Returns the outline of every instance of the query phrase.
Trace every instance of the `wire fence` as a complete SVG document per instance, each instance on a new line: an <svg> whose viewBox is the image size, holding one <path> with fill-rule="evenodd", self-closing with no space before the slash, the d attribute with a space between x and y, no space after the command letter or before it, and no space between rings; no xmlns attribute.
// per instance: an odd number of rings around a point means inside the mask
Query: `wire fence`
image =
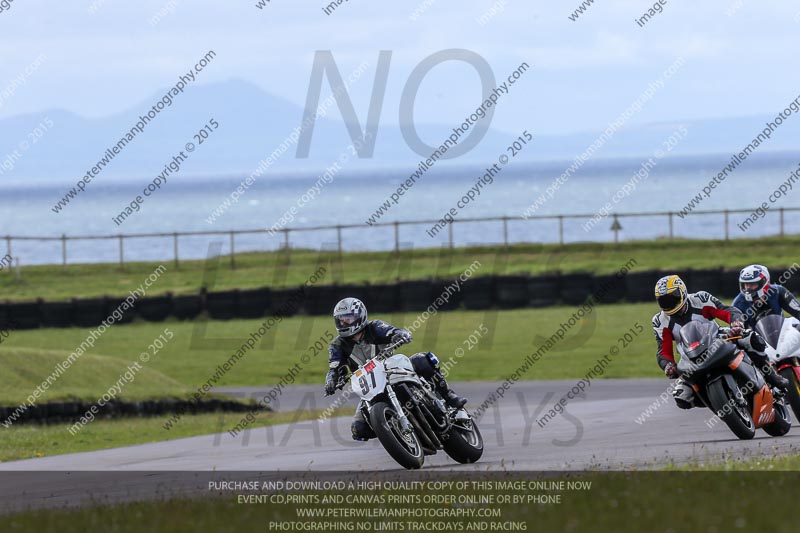
<svg viewBox="0 0 800 533"><path fill-rule="evenodd" d="M236 268L236 255L246 250L237 249L237 236L267 236L278 245L272 248L289 251L293 248L306 246L293 246L292 236L309 233L324 234L326 238L315 242L324 242L334 251L345 252L344 235L348 232L360 232L382 229L392 232L391 238L385 239L383 249L390 251L400 251L410 235L409 228L415 227L416 236L421 234L420 227L433 227L440 220L413 220L376 223L370 226L362 223L284 228L275 232L265 229L165 232L97 235L27 236L5 236L6 256L14 258L19 266L20 258L13 253L19 243L34 242L47 242L60 244L60 263L66 270L70 259L70 243L81 241L92 243L103 241L115 242L118 263L121 269L131 260L125 254L129 242L151 239L155 244L146 248L158 250L158 260L172 260L177 267L182 259L204 257L194 251L181 257L181 242L193 237L215 237L227 242L227 249L231 267ZM732 227L731 220L732 215L752 215L755 209L697 210L682 216L675 212L645 212L619 213L600 219L601 229L610 221L610 225L599 240L607 242L612 241L657 238L720 238L729 241L733 235L746 238L749 234L738 224ZM538 215L523 219L515 217L458 218L441 230L439 244L456 247L456 227L479 223L481 231L469 231L469 245L494 244L508 246L515 243L530 242L552 242L562 244L592 240L587 232L570 232L571 239L565 236L565 224L586 221L597 220L597 215L583 214L564 215ZM547 232L548 239L530 239L531 232L523 231L523 238L511 238L509 229L511 225L526 225L536 221L551 223ZM787 214L800 212L800 208L776 208L777 221L773 220L776 237L794 233L789 227L796 228L800 219L787 223ZM694 225L690 236L676 235L676 216L680 221L699 220L701 226ZM645 221L658 229L656 234L649 236L642 233L639 221ZM108 256L108 246L100 248L92 247L93 257ZM46 263L57 264L57 253L48 252ZM266 251L269 247L256 244L255 250ZM709 228L721 228L721 232L709 232ZM488 237L482 242L481 236L494 235L493 239ZM255 251L251 242L248 251ZM732 233L735 226L741 231Z"/></svg>

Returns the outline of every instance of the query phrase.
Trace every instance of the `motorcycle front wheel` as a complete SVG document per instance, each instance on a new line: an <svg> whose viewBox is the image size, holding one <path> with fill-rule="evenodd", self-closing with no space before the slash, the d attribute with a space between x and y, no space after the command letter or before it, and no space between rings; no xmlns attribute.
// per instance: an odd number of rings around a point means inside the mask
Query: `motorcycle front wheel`
<svg viewBox="0 0 800 533"><path fill-rule="evenodd" d="M424 452L417 436L413 431L409 435L404 435L400 427L399 416L394 407L385 402L379 402L370 407L370 417L371 425L381 443L388 453L402 466L407 469L418 469L422 467L424 462Z"/></svg>
<svg viewBox="0 0 800 533"><path fill-rule="evenodd" d="M796 418L800 421L800 381L799 383L793 367L787 367L780 371L780 375L789 381L789 385L787 395L790 404Z"/></svg>
<svg viewBox="0 0 800 533"><path fill-rule="evenodd" d="M751 416L746 407L740 406L734 399L736 391L729 390L724 379L719 379L709 385L707 389L710 406L720 419L722 419L735 435L742 440L752 439L755 434L755 426Z"/></svg>

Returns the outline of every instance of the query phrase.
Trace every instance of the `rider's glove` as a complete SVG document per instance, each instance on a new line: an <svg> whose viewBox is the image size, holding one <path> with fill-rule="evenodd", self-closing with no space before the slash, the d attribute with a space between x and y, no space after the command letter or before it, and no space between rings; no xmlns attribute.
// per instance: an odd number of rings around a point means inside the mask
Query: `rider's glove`
<svg viewBox="0 0 800 533"><path fill-rule="evenodd" d="M325 382L325 395L328 396L332 395L336 392L339 380L343 375L346 367L340 366L341 367L331 368L327 374Z"/></svg>
<svg viewBox="0 0 800 533"><path fill-rule="evenodd" d="M735 320L730 325L730 335L736 337L741 336L744 328L744 326L741 321Z"/></svg>
<svg viewBox="0 0 800 533"><path fill-rule="evenodd" d="M669 378L677 378L679 374L678 369L676 364L669 361L665 367L664 366L664 371L665 375Z"/></svg>
<svg viewBox="0 0 800 533"><path fill-rule="evenodd" d="M411 333L403 329L399 329L392 335L391 340L392 344L398 343L407 344L412 341L412 337Z"/></svg>

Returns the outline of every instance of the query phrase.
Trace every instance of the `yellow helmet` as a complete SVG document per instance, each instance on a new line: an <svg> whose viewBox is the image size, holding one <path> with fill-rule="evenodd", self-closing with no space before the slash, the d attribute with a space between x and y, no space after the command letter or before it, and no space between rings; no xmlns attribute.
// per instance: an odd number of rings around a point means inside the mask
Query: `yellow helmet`
<svg viewBox="0 0 800 533"><path fill-rule="evenodd" d="M686 302L688 293L686 286L679 276L675 275L669 275L658 280L655 287L655 297L660 307L665 314L672 315L680 311Z"/></svg>

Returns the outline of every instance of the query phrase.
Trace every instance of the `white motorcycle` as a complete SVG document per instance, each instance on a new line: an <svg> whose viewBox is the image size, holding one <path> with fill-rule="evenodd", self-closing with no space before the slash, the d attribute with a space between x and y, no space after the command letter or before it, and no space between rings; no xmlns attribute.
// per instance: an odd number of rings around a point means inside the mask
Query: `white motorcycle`
<svg viewBox="0 0 800 533"><path fill-rule="evenodd" d="M800 421L800 332L797 328L800 322L792 317L786 318L781 315L768 315L758 321L755 328L765 341L767 346L765 351L770 361L781 375L790 382L788 394L789 402L796 417Z"/></svg>
<svg viewBox="0 0 800 533"><path fill-rule="evenodd" d="M475 463L483 454L483 439L477 426L465 409L449 408L429 383L417 375L409 358L404 355L391 353L403 342L398 342L388 346L380 353L367 361L350 375L349 380L353 391L361 397L364 417L388 453L405 469L420 469L423 465L425 456L436 454L438 450L444 450L446 454L459 463ZM338 388L345 386L347 378L340 380Z"/></svg>

